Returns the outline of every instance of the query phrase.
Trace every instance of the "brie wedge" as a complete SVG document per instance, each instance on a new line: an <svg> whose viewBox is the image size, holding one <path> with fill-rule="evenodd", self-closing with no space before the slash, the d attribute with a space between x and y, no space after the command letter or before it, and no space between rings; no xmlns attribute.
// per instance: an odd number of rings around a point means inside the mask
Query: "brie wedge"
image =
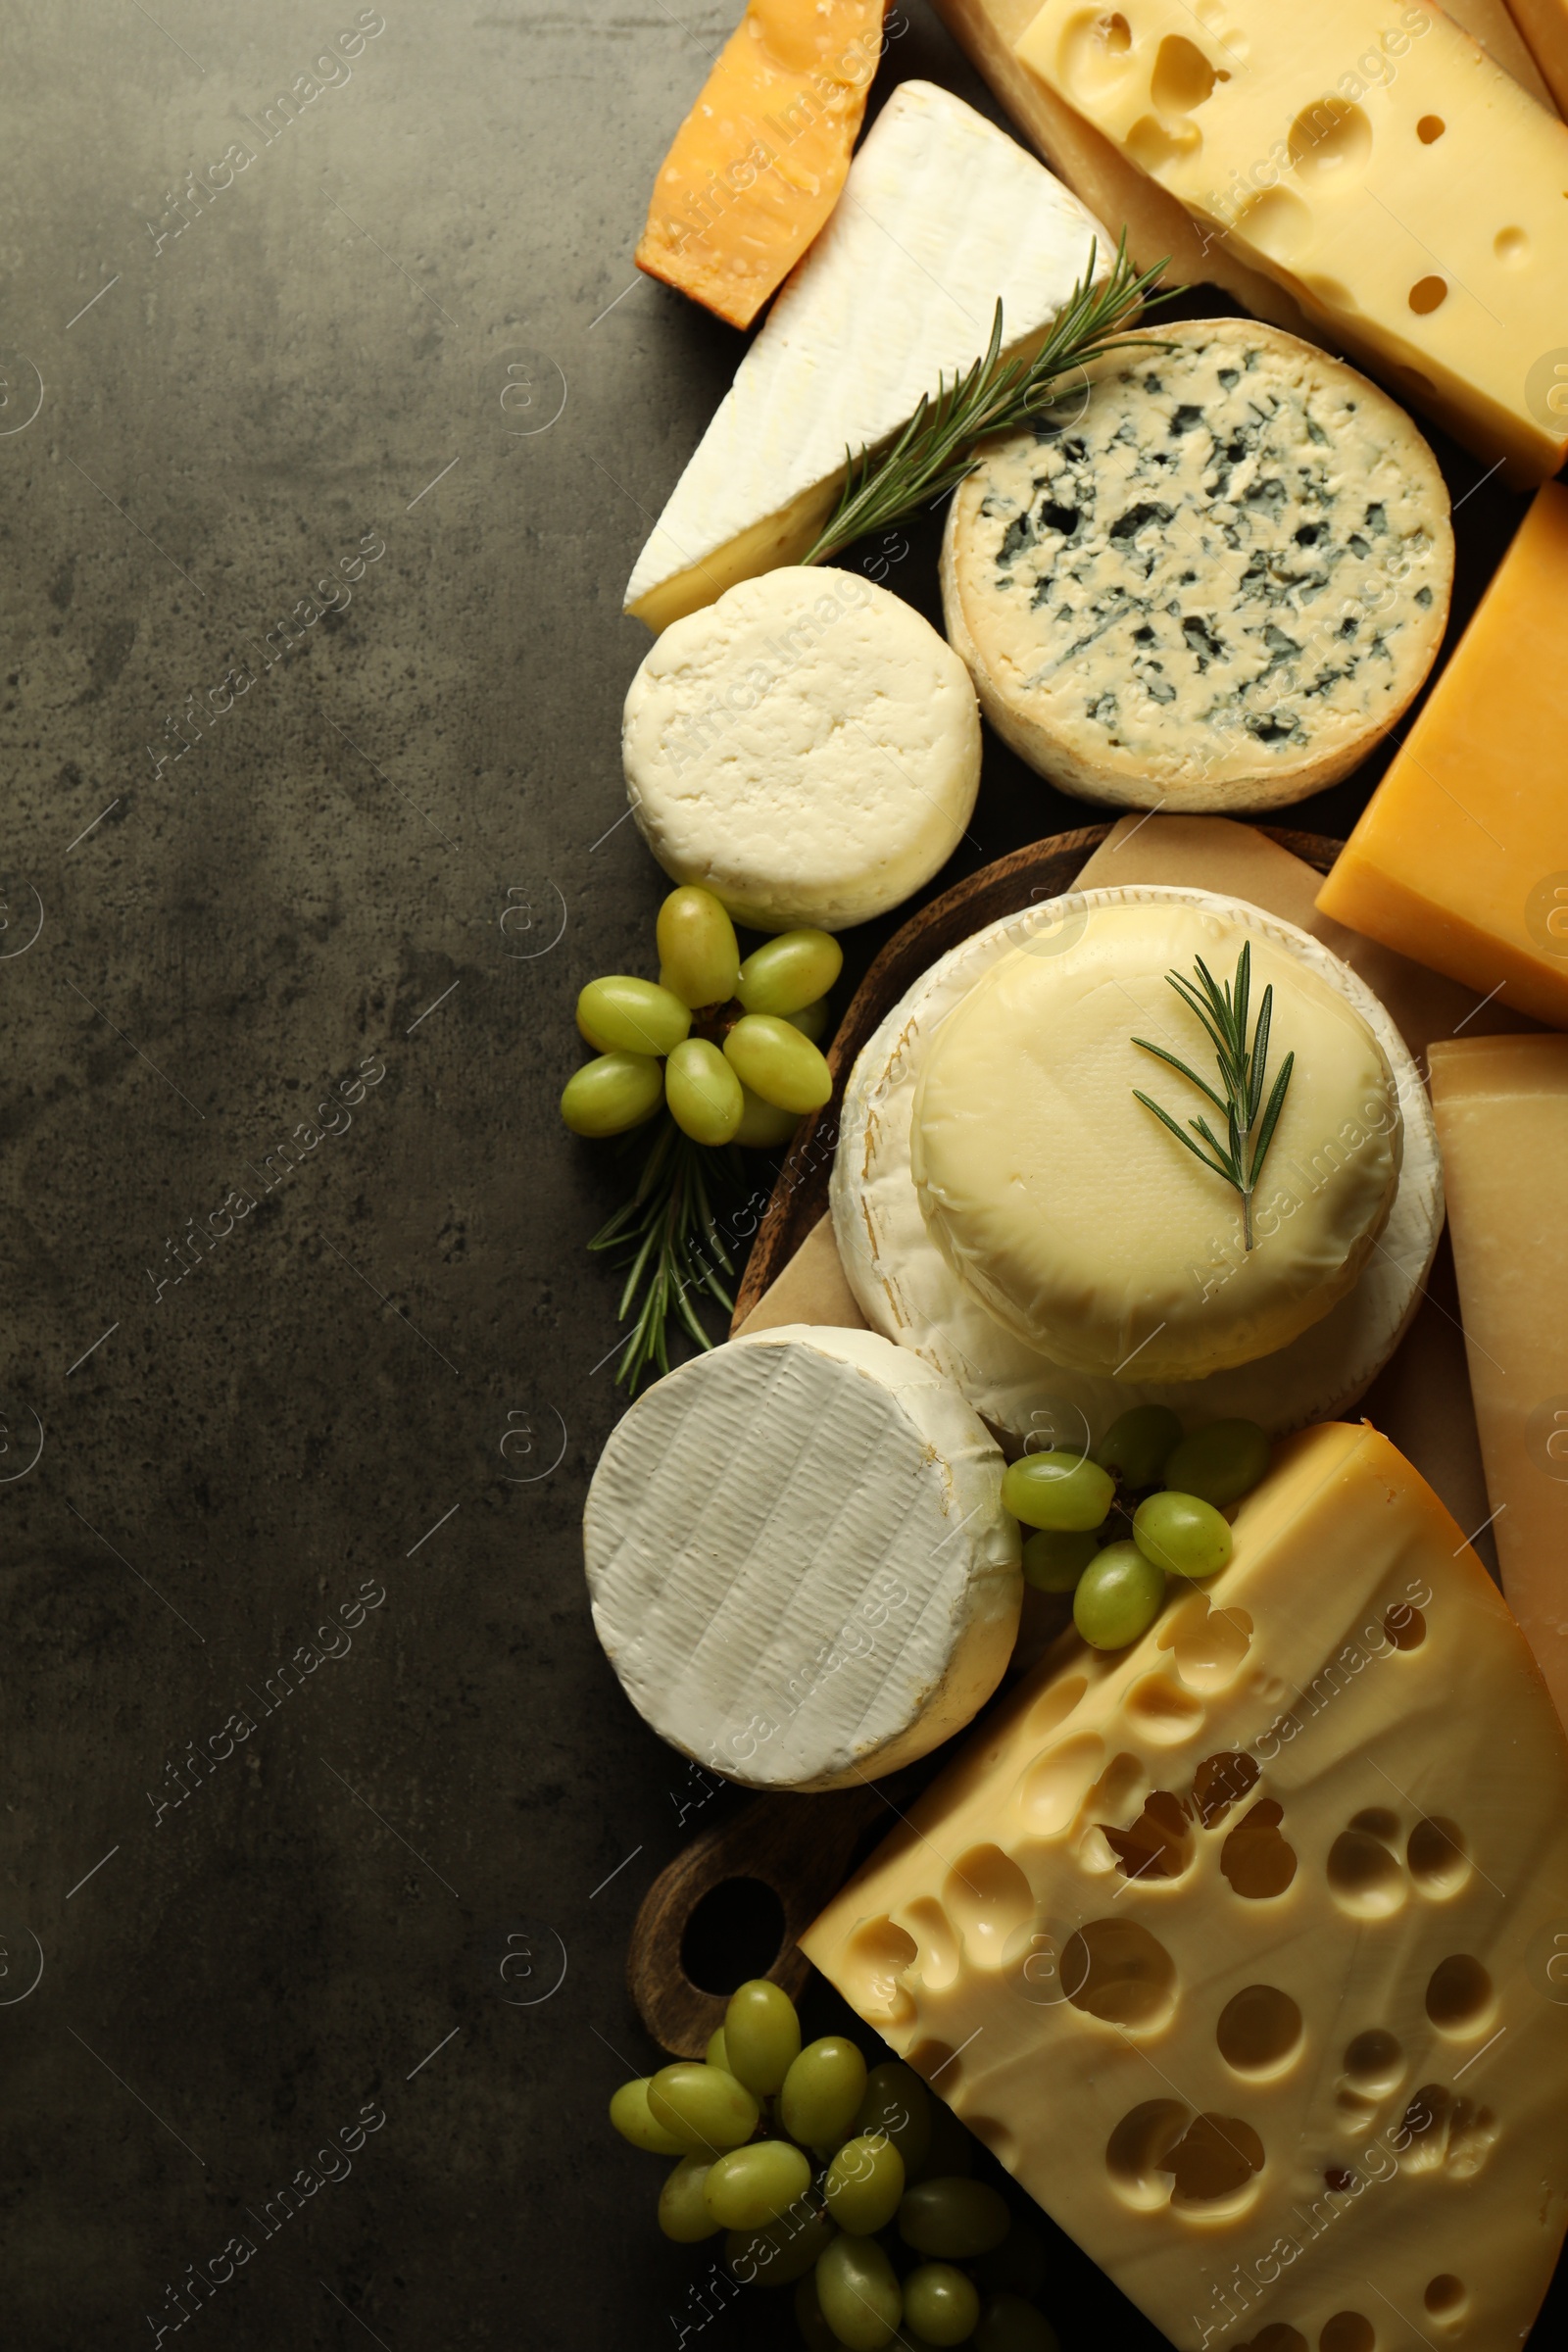
<svg viewBox="0 0 1568 2352"><path fill-rule="evenodd" d="M749 1787L819 1790L874 1778L921 1756L966 1724L1000 1682L1016 1634L1022 1594L1018 1526L1002 1506L1003 1455L956 1389L931 1367L873 1333L794 1324L736 1341L686 1363L642 1395L612 1434L593 1478L584 1514L585 1557L596 1631L630 1699L660 1736L700 1764Z"/></svg>
<svg viewBox="0 0 1568 2352"><path fill-rule="evenodd" d="M858 152L834 215L784 285L638 560L626 591L625 606L656 630L715 599L736 581L803 559L832 511L849 454L881 443L906 424L922 399L983 356L1000 298L1008 352L1036 349L1092 265L1097 282L1107 276L1116 242L1074 196L1018 145L949 92L920 80L896 89Z"/></svg>
<svg viewBox="0 0 1568 2352"><path fill-rule="evenodd" d="M1204 893L1150 885L1071 895L1025 909L977 933L936 963L890 1013L859 1055L846 1089L831 1189L835 1238L854 1294L871 1325L949 1375L1009 1448L1092 1446L1126 1407L1148 1400L1168 1403L1188 1425L1233 1416L1254 1419L1275 1435L1344 1412L1361 1395L1393 1353L1416 1306L1444 1223L1442 1181L1431 1111L1419 1074L1390 1015L1363 983L1315 939L1256 909ZM1241 1366L1179 1382L1139 1380L1135 1363L1118 1379L1064 1369L1004 1327L958 1279L925 1224L910 1166L911 1112L933 1033L984 974L1020 947L1050 958L1082 936L1095 904L1200 906L1238 919L1342 991L1376 1038L1396 1089L1403 1129L1402 1165L1388 1221L1358 1281L1330 1312L1278 1351ZM1217 1250L1202 1279L1223 1285L1230 1260Z"/></svg>

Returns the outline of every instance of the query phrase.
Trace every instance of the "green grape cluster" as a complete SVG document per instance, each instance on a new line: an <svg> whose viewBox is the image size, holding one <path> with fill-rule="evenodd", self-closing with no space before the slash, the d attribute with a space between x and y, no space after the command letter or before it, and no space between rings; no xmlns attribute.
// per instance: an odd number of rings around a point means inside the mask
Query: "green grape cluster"
<svg viewBox="0 0 1568 2352"><path fill-rule="evenodd" d="M1106 1651L1125 1647L1149 1630L1164 1602L1168 1576L1201 1580L1219 1573L1231 1556L1233 1534L1224 1513L1259 1484L1269 1465L1270 1444L1261 1427L1242 1419L1218 1421L1184 1436L1178 1415L1163 1405L1134 1406L1116 1420L1093 1453L1081 1456L1059 1450L1026 1455L1007 1469L1004 1484L1004 1504L1033 1532L1023 1545L1023 1573L1038 1590L1073 1595L1074 1624L1085 1642Z"/></svg>
<svg viewBox="0 0 1568 2352"><path fill-rule="evenodd" d="M753 1980L736 1990L701 2063L676 2062L618 2088L610 2104L611 2122L635 2147L677 2160L665 2178L657 2208L660 2228L676 2242L696 2243L723 2232L726 2265L741 2282L791 2289L802 2342L819 2352L868 2352L966 2345L974 2352L1058 2352L1056 2333L1032 2300L1045 2279L1045 2248L994 2188L972 2178L973 2144L961 2125L906 2065L893 2061L868 2070L858 2045L843 2035L827 2035L803 2046L799 2018L787 1994L767 1980Z"/></svg>
<svg viewBox="0 0 1568 2352"><path fill-rule="evenodd" d="M659 981L614 974L590 981L578 995L576 1026L598 1055L573 1073L562 1095L562 1116L572 1133L605 1137L641 1125L666 1103L677 1125L699 1144L773 1147L789 1139L800 1116L828 1102L832 1077L816 1043L828 1026L826 996L842 970L842 949L823 930L796 929L769 939L742 961L731 917L717 898L696 885L677 888L663 901L658 915Z"/></svg>

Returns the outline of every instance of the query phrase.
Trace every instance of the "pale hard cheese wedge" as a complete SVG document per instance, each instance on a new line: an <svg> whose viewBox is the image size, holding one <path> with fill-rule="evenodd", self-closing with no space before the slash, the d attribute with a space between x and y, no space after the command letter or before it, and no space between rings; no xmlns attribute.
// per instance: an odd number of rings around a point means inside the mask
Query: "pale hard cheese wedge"
<svg viewBox="0 0 1568 2352"><path fill-rule="evenodd" d="M1445 1162L1451 1234L1475 1406L1503 1590L1535 1651L1561 1716L1568 1722L1568 1323L1561 1252L1568 1224L1568 1037L1519 1036L1446 1039L1430 1048L1432 1094Z"/></svg>
<svg viewBox="0 0 1568 2352"><path fill-rule="evenodd" d="M1568 1747L1520 1631L1434 1494L1376 1432L1332 1425L1292 1440L1236 1519L1233 1562L1207 1592L1188 1589L1130 1650L1104 1656L1066 1639L916 1804L903 1827L801 1939L812 1960L1182 2352L1215 2344L1276 2352L1408 2352L1455 2342L1495 2352L1522 2341L1549 2281L1568 2212L1568 2020L1561 1955L1568 1950Z"/></svg>
<svg viewBox="0 0 1568 2352"><path fill-rule="evenodd" d="M1469 36L1435 8L1325 0L1283 21L1274 0L1214 0L1200 13L1182 0L1133 0L1113 11L1050 0L1018 43L1022 61L1247 260L1274 274L1350 354L1375 364L1403 397L1524 482L1556 472L1568 451L1568 427L1544 407L1539 378L1561 337L1561 288L1568 266L1568 127L1526 95Z"/></svg>
<svg viewBox="0 0 1568 2352"><path fill-rule="evenodd" d="M736 1341L684 1365L643 1395L611 1436L590 1488L583 1528L595 1627L630 1699L659 1734L697 1762L755 1788L816 1789L855 1784L914 1760L966 1724L1001 1680L1016 1632L1022 1595L1018 1528L1002 1506L1003 1457L957 1390L928 1367L874 1334L797 1324Z"/></svg>
<svg viewBox="0 0 1568 2352"><path fill-rule="evenodd" d="M1015 751L1064 791L1116 805L1188 810L1252 809L1294 802L1346 775L1411 703L1442 644L1454 564L1447 495L1433 454L1400 409L1360 375L1281 331L1249 321L1201 320L1154 328L1160 348L1141 350L1032 429L995 444L951 503L941 559L946 628L973 676L985 715Z"/></svg>
<svg viewBox="0 0 1568 2352"><path fill-rule="evenodd" d="M977 982L932 1039L912 1103L910 1166L927 1226L963 1285L1020 1339L1066 1368L1112 1378L1135 1366L1149 1379L1192 1380L1274 1353L1326 1314L1352 1287L1384 1227L1398 1179L1402 1137L1396 1088L1374 1033L1341 989L1246 918L1197 905L1090 905L1081 936L1046 957L1019 948ZM1222 985L1239 990L1242 953L1249 954L1247 1036L1267 1042L1257 1114L1283 1080L1285 1091L1254 1194L1249 1199L1193 1153L1149 1105L1156 1102L1188 1136L1197 1117L1223 1118L1183 1070L1215 1089L1214 1046L1201 1018L1169 983L1173 974L1193 985L1201 965ZM1227 1269L1219 1282L1206 1273L1217 1257Z"/></svg>
<svg viewBox="0 0 1568 2352"><path fill-rule="evenodd" d="M621 738L631 808L653 854L676 882L700 884L720 898L736 921L769 931L805 924L834 931L888 910L930 880L961 840L979 791L981 733L974 692L961 661L924 618L903 600L856 573L791 565L737 584L715 603L671 624L646 658L627 694Z"/></svg>
<svg viewBox="0 0 1568 2352"><path fill-rule="evenodd" d="M1396 1348L1418 1303L1445 1218L1441 1177L1426 1089L1393 1020L1369 989L1320 944L1289 924L1202 892L1142 885L1048 901L988 927L940 959L892 1011L858 1058L845 1092L830 1194L835 1235L846 1275L869 1323L950 1375L1008 1446L1091 1446L1127 1406L1165 1402L1189 1425L1240 1415L1280 1433L1343 1410L1361 1396ZM960 1283L923 1220L909 1162L913 1102L934 1034L980 978L1019 947L1050 959L1082 938L1094 905L1167 905L1212 906L1226 919L1244 919L1342 990L1375 1036L1398 1091L1403 1164L1389 1220L1355 1288L1326 1315L1276 1355L1178 1384L1141 1379L1136 1361L1117 1380L1067 1371L1016 1338ZM1219 1250L1191 1269L1194 1291L1221 1295L1231 1260ZM1309 1165L1297 1183L1308 1194L1316 1177Z"/></svg>
<svg viewBox="0 0 1568 2352"><path fill-rule="evenodd" d="M929 82L908 81L898 87L856 156L833 217L782 289L634 568L624 603L655 630L708 603L736 581L807 555L834 505L848 455L882 441L908 421L920 400L984 354L1000 298L1008 350L1030 350L1041 340L1093 262L1097 280L1107 274L1117 241L1035 160L959 100Z"/></svg>

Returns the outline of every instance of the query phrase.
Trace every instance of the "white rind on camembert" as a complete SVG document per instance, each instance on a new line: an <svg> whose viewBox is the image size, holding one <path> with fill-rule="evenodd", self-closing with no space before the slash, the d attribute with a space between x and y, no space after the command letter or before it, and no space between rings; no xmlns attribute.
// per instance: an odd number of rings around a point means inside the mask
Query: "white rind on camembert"
<svg viewBox="0 0 1568 2352"><path fill-rule="evenodd" d="M1172 1405L1188 1424L1234 1416L1251 1418L1276 1435L1348 1410L1394 1352L1417 1305L1445 1220L1442 1181L1431 1111L1419 1073L1389 1013L1362 982L1313 938L1254 908L1188 890L1139 886L1048 901L988 926L942 957L892 1010L858 1056L845 1090L831 1190L834 1234L848 1280L870 1325L951 1376L1008 1446L1092 1444L1127 1406L1150 1401ZM1077 938L1091 903L1166 904L1210 904L1226 916L1240 915L1342 990L1375 1035L1398 1090L1403 1139L1402 1166L1390 1216L1359 1281L1327 1314L1275 1355L1181 1384L1142 1378L1136 1361L1116 1380L1065 1370L1007 1330L959 1281L925 1225L910 1169L910 1115L931 1038L984 973L1022 945L1046 956ZM1197 1295L1225 1285L1231 1260L1217 1248L1188 1270ZM1174 1099L1152 1084L1155 1100Z"/></svg>
<svg viewBox="0 0 1568 2352"><path fill-rule="evenodd" d="M1018 1526L1002 1507L1003 1455L958 1391L931 1367L873 1333L794 1324L730 1343L683 1365L643 1394L612 1434L590 1487L583 1525L594 1625L628 1696L661 1737L702 1765L756 1788L821 1789L871 1779L922 1755L965 1725L999 1683L1013 1645L1022 1596Z"/></svg>
<svg viewBox="0 0 1568 2352"><path fill-rule="evenodd" d="M912 1173L927 1227L963 1285L1016 1336L1065 1368L1115 1379L1125 1368L1151 1379L1188 1381L1276 1352L1324 1315L1353 1285L1386 1220L1398 1177L1401 1135L1397 1092L1373 1031L1342 991L1235 909L1170 902L1089 905L1082 933L1048 956L1017 949L980 979L932 1039L915 1096L910 1135ZM1198 1014L1168 982L1173 973L1192 985L1200 963L1228 984L1250 952L1250 1034L1272 990L1268 1057L1258 1110L1293 1057L1281 1108L1247 1219L1242 1195L1172 1134L1140 1096L1165 1107L1186 1136L1199 1115L1226 1141L1224 1118L1189 1079L1136 1041L1148 1040L1216 1089L1215 1050Z"/></svg>
<svg viewBox="0 0 1568 2352"><path fill-rule="evenodd" d="M1250 320L1162 323L1148 323L1158 347L1120 355L1108 372L1028 429L993 446L951 503L941 564L947 631L973 674L984 714L1019 755L1065 791L1119 806L1239 811L1296 802L1348 772L1410 704L1442 644L1454 562L1447 495L1433 454L1404 413L1363 377L1295 338Z"/></svg>

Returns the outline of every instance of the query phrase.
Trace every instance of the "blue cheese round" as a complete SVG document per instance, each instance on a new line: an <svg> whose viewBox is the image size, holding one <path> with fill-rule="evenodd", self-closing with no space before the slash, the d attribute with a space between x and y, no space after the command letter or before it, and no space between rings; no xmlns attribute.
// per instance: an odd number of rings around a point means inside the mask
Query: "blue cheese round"
<svg viewBox="0 0 1568 2352"><path fill-rule="evenodd" d="M1162 323L1154 319L1157 347L1137 349L1024 431L996 444L952 501L943 548L943 590L947 634L969 667L984 714L1019 755L1063 791L1104 803L1180 810L1251 810L1300 800L1349 772L1411 703L1437 655L1447 614L1453 560L1446 492L1433 454L1401 409L1358 373L1288 334L1247 319Z"/></svg>

